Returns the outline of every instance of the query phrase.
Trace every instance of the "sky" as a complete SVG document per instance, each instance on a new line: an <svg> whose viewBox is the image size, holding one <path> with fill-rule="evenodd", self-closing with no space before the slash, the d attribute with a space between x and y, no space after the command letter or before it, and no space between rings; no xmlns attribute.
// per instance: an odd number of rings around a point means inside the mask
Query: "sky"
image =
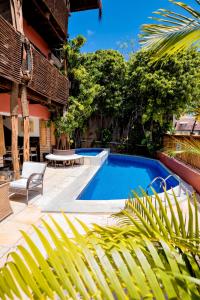
<svg viewBox="0 0 200 300"><path fill-rule="evenodd" d="M87 39L87 42L81 51L86 52L92 52L101 49L115 49L120 51L126 55L129 50L139 50L138 35L142 24L152 22L148 17L152 16L152 12L160 8L165 8L175 10L177 11L177 7L167 0L102 0L103 6L103 16L100 22L98 18L98 10L94 10L81 12L72 13L69 22L69 37L73 38L80 34L84 35ZM184 2L197 8L195 4L195 0L184 0Z"/></svg>

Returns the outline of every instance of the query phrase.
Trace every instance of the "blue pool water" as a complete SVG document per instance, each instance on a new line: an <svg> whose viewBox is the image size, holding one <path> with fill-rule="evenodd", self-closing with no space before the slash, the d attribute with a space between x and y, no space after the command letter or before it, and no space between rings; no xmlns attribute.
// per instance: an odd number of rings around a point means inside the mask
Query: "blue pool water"
<svg viewBox="0 0 200 300"><path fill-rule="evenodd" d="M88 148L79 148L81 149L77 149L76 148L75 153L78 154L85 156L95 156L99 154L101 152L102 152L103 149L93 148L95 149L91 148L86 149Z"/></svg>
<svg viewBox="0 0 200 300"><path fill-rule="evenodd" d="M162 164L155 160L135 156L121 155L110 154L109 157L90 182L78 197L79 200L98 200L127 199L130 195L132 190L136 191L141 195L140 187L146 190L148 185L155 177L160 176L166 178L170 173ZM167 182L167 189L174 187L178 185L178 181L172 176ZM162 192L164 188L160 187L160 182L158 182L153 185L153 188L158 192ZM153 193L149 188L149 194Z"/></svg>

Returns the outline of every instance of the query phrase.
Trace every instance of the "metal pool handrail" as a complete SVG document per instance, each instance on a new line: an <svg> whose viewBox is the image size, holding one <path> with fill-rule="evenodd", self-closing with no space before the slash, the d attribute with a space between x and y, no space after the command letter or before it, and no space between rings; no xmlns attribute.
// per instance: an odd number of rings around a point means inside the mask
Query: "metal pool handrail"
<svg viewBox="0 0 200 300"><path fill-rule="evenodd" d="M153 183L159 179L160 180L164 183L165 190L167 188L165 179L163 177L157 176L159 177L154 178L147 187L146 189L146 193L148 194L148 190L152 185Z"/></svg>
<svg viewBox="0 0 200 300"><path fill-rule="evenodd" d="M171 175L173 174L168 175L164 180L165 180L165 184L167 180L172 177L176 178L179 183L179 188L178 195L180 198L181 192L182 182L179 176L175 174Z"/></svg>

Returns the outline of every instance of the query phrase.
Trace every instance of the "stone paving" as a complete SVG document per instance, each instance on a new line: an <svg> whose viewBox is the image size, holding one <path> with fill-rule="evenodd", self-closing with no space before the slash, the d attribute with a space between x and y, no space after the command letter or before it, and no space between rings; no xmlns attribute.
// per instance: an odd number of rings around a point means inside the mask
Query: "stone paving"
<svg viewBox="0 0 200 300"><path fill-rule="evenodd" d="M24 230L30 234L33 234L32 224L41 227L41 218L47 218L48 214L42 212L41 207L53 199L59 199L61 191L65 190L66 198L71 185L78 184L77 180L81 174L97 172L97 167L87 166L82 165L71 167L53 169L55 168L47 168L44 181L44 195L42 196L35 193L30 193L29 205L27 207L25 196L15 195L10 197L10 202L14 213L0 223L0 265L4 264L7 258L7 254L12 250L14 250L18 244L23 242L22 236L20 230ZM113 221L109 218L110 214L105 214L68 214L70 219L74 220L77 217L83 221L88 225L95 223L105 225ZM60 213L51 213L50 215L56 218L60 223L63 217Z"/></svg>

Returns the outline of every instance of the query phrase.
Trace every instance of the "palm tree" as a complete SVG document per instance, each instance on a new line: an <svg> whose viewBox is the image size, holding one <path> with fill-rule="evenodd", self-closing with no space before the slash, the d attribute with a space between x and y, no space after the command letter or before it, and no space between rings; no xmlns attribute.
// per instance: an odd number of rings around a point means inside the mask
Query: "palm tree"
<svg viewBox="0 0 200 300"><path fill-rule="evenodd" d="M0 270L0 299L7 299L94 299L124 299L155 299L159 300L174 299L199 299L200 295L199 246L200 244L197 200L193 194L194 208L188 196L188 212L185 217L175 195L170 199L166 192L167 203L163 203L161 198L155 193L153 199L144 193L144 197L140 198L134 192L134 200L130 199L127 203L125 209L115 216L119 222L118 226L103 227L95 225L90 230L83 222L78 221L86 234L82 235L65 215L63 215L73 234L73 238L69 237L60 225L53 219L49 222L43 220L43 230L33 227L43 247L42 253L31 239L29 235L23 232L27 246L18 246L17 251L10 253L8 262Z"/></svg>
<svg viewBox="0 0 200 300"><path fill-rule="evenodd" d="M157 17L152 17L150 18L158 22L157 24L146 24L142 26L141 43L144 47L144 48L152 50L153 54L155 54L155 59L159 58L166 54L170 55L187 49L193 45L199 45L200 37L200 11L193 8L184 3L173 0L168 0L175 5L182 9L187 13L181 14L177 12L165 9L160 9L154 13ZM200 0L194 0L198 6L200 4Z"/></svg>

